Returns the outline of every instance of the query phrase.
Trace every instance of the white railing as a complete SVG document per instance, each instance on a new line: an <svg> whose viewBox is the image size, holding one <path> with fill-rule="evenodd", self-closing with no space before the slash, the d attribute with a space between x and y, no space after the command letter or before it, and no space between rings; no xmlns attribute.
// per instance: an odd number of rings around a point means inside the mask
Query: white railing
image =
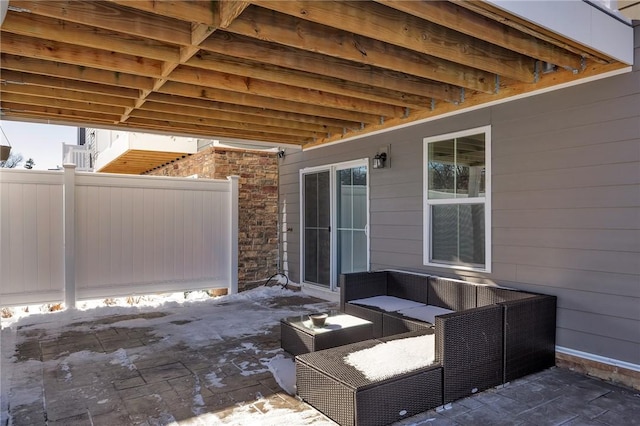
<svg viewBox="0 0 640 426"><path fill-rule="evenodd" d="M0 306L64 301L67 307L75 306L75 300L226 287L231 294L237 292L238 177L233 176L226 180L212 180L102 174L76 172L73 165L65 165L64 171L0 170Z"/></svg>

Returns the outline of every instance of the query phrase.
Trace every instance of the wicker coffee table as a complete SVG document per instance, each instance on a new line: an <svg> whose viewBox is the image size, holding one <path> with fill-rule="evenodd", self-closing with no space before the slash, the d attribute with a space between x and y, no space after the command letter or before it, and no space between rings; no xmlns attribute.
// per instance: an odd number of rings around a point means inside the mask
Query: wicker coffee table
<svg viewBox="0 0 640 426"><path fill-rule="evenodd" d="M338 312L330 313L323 327L314 327L307 315L303 315L281 319L281 348L293 355L297 355L340 346L373 338L373 323L369 321L347 314Z"/></svg>

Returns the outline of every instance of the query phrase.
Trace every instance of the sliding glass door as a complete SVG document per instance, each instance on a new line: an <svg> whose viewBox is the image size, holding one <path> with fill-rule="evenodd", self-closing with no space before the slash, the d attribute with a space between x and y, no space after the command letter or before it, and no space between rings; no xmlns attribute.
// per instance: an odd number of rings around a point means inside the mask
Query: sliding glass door
<svg viewBox="0 0 640 426"><path fill-rule="evenodd" d="M368 201L368 163L366 159L357 161L303 170L301 172L302 228L301 243L302 274L304 283L323 287L333 290L337 288L339 274L368 270L369 262L369 250L368 227L369 216Z"/></svg>
<svg viewBox="0 0 640 426"><path fill-rule="evenodd" d="M304 282L327 287L331 285L330 275L331 253L331 226L330 179L329 170L303 175L304 199L304 207L303 211L304 219L303 245L304 257Z"/></svg>

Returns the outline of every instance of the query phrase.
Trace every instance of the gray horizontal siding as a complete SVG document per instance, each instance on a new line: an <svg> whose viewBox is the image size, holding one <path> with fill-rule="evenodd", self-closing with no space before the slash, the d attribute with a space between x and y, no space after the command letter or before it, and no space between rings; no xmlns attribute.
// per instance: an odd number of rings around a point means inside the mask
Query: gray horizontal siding
<svg viewBox="0 0 640 426"><path fill-rule="evenodd" d="M501 151L493 153L495 159L516 155L525 162L529 154L539 152L556 151L578 147L586 148L592 145L604 145L614 142L633 140L637 137L639 124L636 116L632 116L609 121L605 127L600 121L584 124L580 126L561 129L547 132L543 130L542 134L538 129L533 133L515 134L510 137L496 135L494 130L494 136L503 141ZM611 128L616 128L617 132L611 132Z"/></svg>
<svg viewBox="0 0 640 426"><path fill-rule="evenodd" d="M511 192L524 193L531 191L542 191L563 190L575 188L591 188L630 185L639 186L640 178L637 173L637 163L624 163L590 167L586 170L579 168L534 172L524 171L517 175L497 175L494 180L493 191L497 193L507 193Z"/></svg>
<svg viewBox="0 0 640 426"><path fill-rule="evenodd" d="M521 162L515 155L495 161L493 177L494 191L525 190L543 188L597 186L640 183L640 178L636 172L637 163L640 159L640 151L635 140L631 140L588 147L582 150L574 148L544 153L529 153Z"/></svg>
<svg viewBox="0 0 640 426"><path fill-rule="evenodd" d="M629 297L633 300L638 298L638 276L633 274L625 274L618 272L587 271L575 269L561 268L552 268L535 265L518 265L516 277L512 281L532 284L549 287L554 287L568 290L585 291L604 294L614 296L620 296Z"/></svg>
<svg viewBox="0 0 640 426"><path fill-rule="evenodd" d="M603 337L607 337L636 344L638 343L630 340L636 330L637 322L634 320L612 316L608 316L606 321L601 321L601 317L607 314L601 314L568 309L560 309L558 316L558 322L561 324L578 324L583 323L590 324L589 332Z"/></svg>
<svg viewBox="0 0 640 426"><path fill-rule="evenodd" d="M640 212L637 207L621 207L617 205L594 208L581 208L549 209L544 206L533 206L529 208L517 208L506 210L493 211L493 227L515 228L519 227L557 229L616 229L623 230L638 229L637 225L640 221Z"/></svg>
<svg viewBox="0 0 640 426"><path fill-rule="evenodd" d="M290 223L299 224L299 201L298 169L367 157L372 158L379 146L391 145L391 168L370 171L370 201L371 269L405 269L553 294L558 297L558 345L640 365L640 72L625 74L510 102L345 143L289 155L283 161L281 171L281 200L286 197ZM423 234L422 180L423 176L422 138L491 124L492 138L492 270L490 274L424 266L422 262ZM299 233L297 229L286 236L297 241L289 246L288 261L299 262ZM293 281L299 281L296 264L291 272Z"/></svg>
<svg viewBox="0 0 640 426"><path fill-rule="evenodd" d="M562 249L539 247L501 246L493 244L493 256L503 262L514 263L521 265L530 265L561 268L578 269L588 272L594 271L618 273L633 275L640 275L640 266L638 260L638 253L623 252L617 251Z"/></svg>
<svg viewBox="0 0 640 426"><path fill-rule="evenodd" d="M507 228L493 227L493 244L497 246L507 246L534 247L556 249L600 250L616 252L623 252L640 253L640 230L634 230L575 229L523 228Z"/></svg>
<svg viewBox="0 0 640 426"><path fill-rule="evenodd" d="M626 185L622 186L592 187L588 188L561 188L531 191L512 191L500 193L493 192L493 207L495 211L506 209L527 207L533 209L544 208L561 209L594 208L629 207L639 207L640 185Z"/></svg>
<svg viewBox="0 0 640 426"><path fill-rule="evenodd" d="M640 352L640 344L626 340L622 340L607 336L600 336L592 333L587 329L578 330L565 328L559 325L556 332L556 338L559 345L565 347L584 352L598 354L602 356L608 356L602 354L616 354L614 359L623 360L635 360Z"/></svg>

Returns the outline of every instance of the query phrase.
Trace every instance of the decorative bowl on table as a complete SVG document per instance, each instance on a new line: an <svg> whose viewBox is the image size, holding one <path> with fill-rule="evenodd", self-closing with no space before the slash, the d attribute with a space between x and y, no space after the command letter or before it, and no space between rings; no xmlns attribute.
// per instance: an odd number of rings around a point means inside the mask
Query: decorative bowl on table
<svg viewBox="0 0 640 426"><path fill-rule="evenodd" d="M311 314L309 315L309 319L311 320L314 327L323 327L328 316L328 314L326 313L314 313L316 314Z"/></svg>

